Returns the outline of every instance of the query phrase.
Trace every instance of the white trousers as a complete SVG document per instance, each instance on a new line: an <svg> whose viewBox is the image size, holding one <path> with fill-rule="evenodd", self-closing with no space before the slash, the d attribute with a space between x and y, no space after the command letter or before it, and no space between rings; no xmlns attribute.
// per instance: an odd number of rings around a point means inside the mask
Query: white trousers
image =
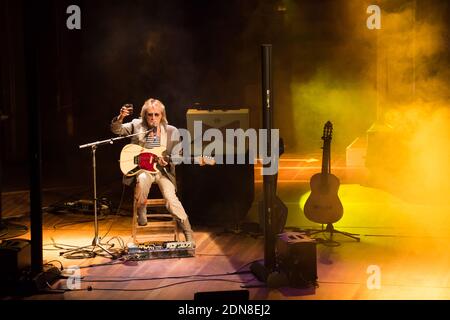
<svg viewBox="0 0 450 320"><path fill-rule="evenodd" d="M156 182L158 185L163 196L167 203L166 206L169 212L174 215L178 218L183 222L188 218L186 213L183 207L176 194L175 187L171 181L167 177L163 175L159 172L155 174L144 171L137 175L135 195L137 199L134 199L137 201L138 211L146 209L146 202L152 183Z"/></svg>

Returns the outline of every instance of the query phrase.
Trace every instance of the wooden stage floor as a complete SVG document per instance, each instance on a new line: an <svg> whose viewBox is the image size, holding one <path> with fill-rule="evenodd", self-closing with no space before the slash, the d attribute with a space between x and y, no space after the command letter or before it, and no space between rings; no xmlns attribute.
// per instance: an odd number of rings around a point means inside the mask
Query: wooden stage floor
<svg viewBox="0 0 450 320"><path fill-rule="evenodd" d="M345 211L343 219L336 224L336 229L361 234L361 241L357 242L340 236L335 237L339 244L336 248L317 244L318 287L314 289L299 289L290 287L267 288L250 273L235 273L248 270L250 263L263 258L263 238L247 234L223 233L223 228L194 225L197 248L195 257L149 260L136 262L116 261L101 257L85 259L64 259L59 254L62 250L55 248L52 243L71 246L90 245L94 235L92 215L44 213L44 259L59 267L61 262L65 270L71 266L79 266L82 278L81 289L59 293L35 295L24 299L61 299L68 300L91 299L112 300L116 299L135 300L193 300L195 292L242 290L249 290L251 300L346 300L450 299L450 253L448 249L450 236L450 206L446 204L419 203L407 200L382 190L364 185L364 173L342 168L340 196ZM281 166L278 189L278 194L289 208L287 227L306 228L319 226L306 220L302 211L302 204L309 188L308 183L310 175L318 168L312 166L305 168L292 158ZM100 222L100 236L119 246L118 236L126 243L131 240L131 216L110 214L103 217ZM28 192L3 192L4 218L15 223L28 224ZM44 189L44 205L63 199L74 190L68 189ZM370 288L370 271L373 266L379 270L380 288ZM259 219L253 206L246 218L247 222L254 222ZM261 199L261 182L257 176L255 201ZM53 284L52 289L65 288L65 279ZM29 233L20 237L29 239Z"/></svg>

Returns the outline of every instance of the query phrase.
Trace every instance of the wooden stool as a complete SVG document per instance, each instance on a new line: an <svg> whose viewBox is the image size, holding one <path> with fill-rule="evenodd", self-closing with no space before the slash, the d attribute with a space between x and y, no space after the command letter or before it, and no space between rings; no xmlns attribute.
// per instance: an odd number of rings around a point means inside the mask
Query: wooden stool
<svg viewBox="0 0 450 320"><path fill-rule="evenodd" d="M138 226L138 215L136 201L136 196L133 207L132 233L133 243L139 243L153 241L179 241L178 230L178 225L174 215L167 213L150 213L151 210L147 210L147 226ZM166 199L147 199L146 205L148 209L159 209L166 208ZM163 240L163 238L170 238L167 240Z"/></svg>

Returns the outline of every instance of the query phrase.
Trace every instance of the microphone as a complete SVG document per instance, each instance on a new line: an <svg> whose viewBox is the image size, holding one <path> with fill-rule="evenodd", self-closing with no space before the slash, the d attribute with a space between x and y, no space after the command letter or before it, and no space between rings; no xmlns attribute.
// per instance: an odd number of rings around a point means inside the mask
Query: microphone
<svg viewBox="0 0 450 320"><path fill-rule="evenodd" d="M153 133L155 135L157 132L157 127L152 125L150 125L148 130L146 131L145 136L146 137L148 137L150 133Z"/></svg>

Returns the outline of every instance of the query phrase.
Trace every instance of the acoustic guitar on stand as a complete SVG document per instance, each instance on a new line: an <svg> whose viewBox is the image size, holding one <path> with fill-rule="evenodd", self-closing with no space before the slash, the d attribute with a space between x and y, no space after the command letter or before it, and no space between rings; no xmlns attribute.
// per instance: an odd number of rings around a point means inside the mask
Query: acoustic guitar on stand
<svg viewBox="0 0 450 320"><path fill-rule="evenodd" d="M123 174L127 176L134 176L142 170L145 170L154 173L160 172L158 163L158 159L162 158L168 162L171 156L165 155L166 151L163 147L157 147L150 149L145 148L135 144L129 144L124 146L120 155L120 168ZM201 166L206 165L215 165L216 163L214 158L201 156L202 157L190 157L195 163Z"/></svg>
<svg viewBox="0 0 450 320"><path fill-rule="evenodd" d="M318 173L312 176L310 182L311 192L305 204L304 209L305 216L311 221L322 224L331 224L340 220L343 215L343 207L338 195L338 191L340 184L340 182L338 178L330 172L330 154L332 135L332 123L329 121L325 124L322 138L323 142L323 147L322 168L321 173Z"/></svg>

